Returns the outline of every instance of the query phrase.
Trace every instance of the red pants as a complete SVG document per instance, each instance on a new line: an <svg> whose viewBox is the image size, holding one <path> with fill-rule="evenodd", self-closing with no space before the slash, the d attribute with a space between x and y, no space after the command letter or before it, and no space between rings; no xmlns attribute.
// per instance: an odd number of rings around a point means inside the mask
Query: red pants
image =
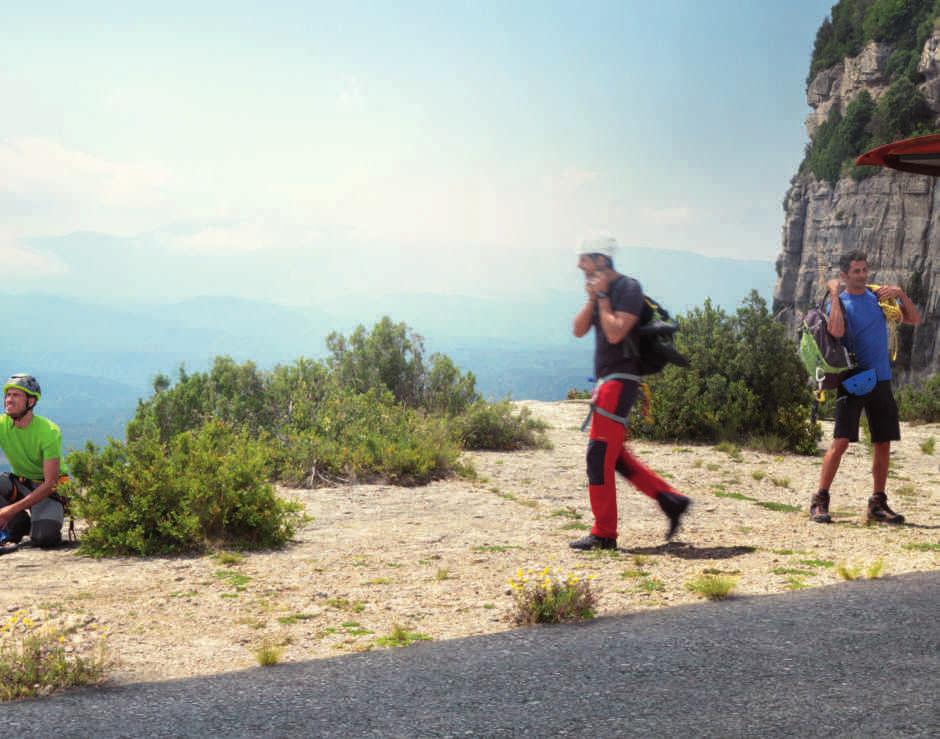
<svg viewBox="0 0 940 739"><path fill-rule="evenodd" d="M669 484L637 459L624 444L626 432L625 425L595 412L592 416L587 453L587 468L590 502L595 521L591 533L599 537L616 539L618 522L615 479L615 470L625 476L629 482L646 495L655 499L658 492L676 492ZM623 418L628 416L637 394L637 383L612 380L603 383L597 388L593 401L595 406Z"/></svg>

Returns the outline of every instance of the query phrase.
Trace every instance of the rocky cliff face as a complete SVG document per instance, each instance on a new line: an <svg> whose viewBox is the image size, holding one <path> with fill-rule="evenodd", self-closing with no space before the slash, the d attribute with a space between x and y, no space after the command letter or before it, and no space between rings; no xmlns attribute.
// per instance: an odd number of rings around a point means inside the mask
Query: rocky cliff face
<svg viewBox="0 0 940 739"><path fill-rule="evenodd" d="M846 106L861 90L868 90L875 100L885 92L889 83L885 68L892 49L891 45L872 42L866 46L857 57L847 58L842 62L817 74L807 88L807 102L813 109L806 122L808 133L812 137L819 125L825 121L834 105L843 114Z"/></svg>
<svg viewBox="0 0 940 739"><path fill-rule="evenodd" d="M940 198L936 179L888 170L864 179L841 178L834 187L810 174L795 177L786 196L782 251L777 261L778 278L774 293L774 311L795 334L805 311L823 297L826 280L837 275L839 259L844 253L858 249L867 253L874 283L901 285L919 307L924 321L918 328L902 327L895 375L903 382L940 371L940 353L937 349L940 327ZM834 105L842 112L855 95L866 89L876 100L888 88L885 67L891 48L872 42L858 55L819 73L808 86L807 99L813 110L806 123L811 138ZM940 114L940 31L926 42L918 68L926 81L920 86L931 109Z"/></svg>

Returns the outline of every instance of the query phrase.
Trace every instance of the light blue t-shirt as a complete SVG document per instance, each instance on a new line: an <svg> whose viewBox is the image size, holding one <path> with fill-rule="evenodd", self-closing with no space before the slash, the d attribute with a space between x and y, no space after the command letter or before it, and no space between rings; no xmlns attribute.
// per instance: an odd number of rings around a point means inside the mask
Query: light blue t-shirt
<svg viewBox="0 0 940 739"><path fill-rule="evenodd" d="M844 311L846 332L843 342L850 352L854 352L857 363L863 369L874 369L879 382L892 378L888 345L887 324L876 294L866 289L864 293L856 295L843 291L840 295Z"/></svg>

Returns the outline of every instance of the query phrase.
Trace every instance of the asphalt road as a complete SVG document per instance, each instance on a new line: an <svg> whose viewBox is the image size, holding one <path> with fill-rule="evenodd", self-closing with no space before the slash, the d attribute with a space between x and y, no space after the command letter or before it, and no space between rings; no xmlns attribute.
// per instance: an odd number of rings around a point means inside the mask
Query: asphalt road
<svg viewBox="0 0 940 739"><path fill-rule="evenodd" d="M204 678L77 691L55 697L0 705L0 730L4 735L26 737L217 737L610 736L693 736L697 737L778 736L940 736L940 573L922 573L759 598L743 598L599 620L583 625L518 629L507 633L244 671Z"/></svg>

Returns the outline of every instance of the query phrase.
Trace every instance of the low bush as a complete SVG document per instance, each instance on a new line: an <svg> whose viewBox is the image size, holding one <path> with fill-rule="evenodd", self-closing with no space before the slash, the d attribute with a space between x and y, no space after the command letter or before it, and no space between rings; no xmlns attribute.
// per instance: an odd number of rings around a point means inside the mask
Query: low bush
<svg viewBox="0 0 940 739"><path fill-rule="evenodd" d="M111 440L102 450L89 443L84 450L69 454L68 463L74 479L72 497L75 513L89 525L79 544L83 551L94 556L131 554L148 555L201 551L213 546L237 549L271 548L283 545L293 533L300 518L300 505L279 499L267 481L270 458L263 444L250 438L246 431L233 429L219 421L210 421L198 429L177 434L168 442L162 441L156 423L146 418L130 423L126 443Z"/></svg>
<svg viewBox="0 0 940 739"><path fill-rule="evenodd" d="M333 331L326 340L331 356L325 361L333 375L343 387L362 393L372 390L387 390L400 402L412 408L422 408L430 412L451 415L459 414L480 399L476 391L474 373L462 374L447 356L435 353L430 359L430 369L425 363L423 338L403 323L395 323L385 315L368 333L364 326L359 326L347 337Z"/></svg>
<svg viewBox="0 0 940 739"><path fill-rule="evenodd" d="M710 600L721 600L729 597L737 582L737 578L731 576L712 574L702 574L686 584L686 588L690 591Z"/></svg>
<svg viewBox="0 0 940 739"><path fill-rule="evenodd" d="M270 639L265 639L254 648L254 656L259 666L264 667L268 667L276 665L281 662L284 652L285 646Z"/></svg>
<svg viewBox="0 0 940 739"><path fill-rule="evenodd" d="M844 117L836 105L831 109L826 121L819 126L809 147L801 169L810 171L820 180L825 180L834 184L842 174L843 163L852 159L867 148L872 140L870 125L876 113L876 104L868 91L862 91L848 104Z"/></svg>
<svg viewBox="0 0 940 739"><path fill-rule="evenodd" d="M57 628L43 625L25 611L20 610L11 614L0 627L0 702L45 695L60 689L96 684L103 680L107 661L105 655L105 636L103 632L96 633L93 645L80 651L66 644L66 633Z"/></svg>
<svg viewBox="0 0 940 739"><path fill-rule="evenodd" d="M485 403L476 392L473 373L462 373L448 357L436 353L425 363L422 338L405 326L385 317L368 333L361 325L349 338L333 333L327 340L332 355L322 363L303 358L266 372L251 362L239 364L229 357L216 357L209 371L189 374L181 367L176 383L163 374L154 379L154 396L140 403L127 429L125 443L112 440L102 449L91 444L68 457L75 514L89 524L80 544L84 552L97 556L127 554L152 555L204 550L211 547L246 549L279 547L289 539L301 518L299 505L279 500L268 480L306 486L381 479L395 484L416 485L454 474L473 475L473 468L458 461L462 448L506 450L548 446L544 424L532 418L527 408L517 412L509 402Z"/></svg>
<svg viewBox="0 0 940 739"><path fill-rule="evenodd" d="M272 464L271 473L274 478L289 484L311 487L317 485L383 479L395 484L418 485L449 475L456 469L460 448L445 419L432 417L397 403L387 391L371 390L363 394L338 390L325 397L312 414L266 437Z"/></svg>
<svg viewBox="0 0 940 739"><path fill-rule="evenodd" d="M394 624L387 635L376 638L375 645L382 647L405 647L419 641L428 641L432 639L429 636L420 632L409 631L404 627L399 624Z"/></svg>
<svg viewBox="0 0 940 739"><path fill-rule="evenodd" d="M680 329L676 335L676 346L690 361L689 367L683 368L672 365L650 379L652 424L645 426L640 402L635 407L632 427L638 435L662 441L734 442L741 445L751 439L763 439L795 452L813 454L822 431L810 418L812 396L794 343L786 334L785 328L774 320L761 297L754 290L733 316L708 302L679 319Z"/></svg>
<svg viewBox="0 0 940 739"><path fill-rule="evenodd" d="M522 407L517 413L510 401L505 400L496 403L478 402L473 405L464 413L451 420L452 434L465 449L486 450L514 450L524 448L550 448L550 443L545 434L547 424L531 417L531 413L528 408Z"/></svg>
<svg viewBox="0 0 940 739"><path fill-rule="evenodd" d="M829 17L825 18L817 31L811 61L807 85L817 73L841 61L847 56L853 56L859 53L864 43L863 28L864 15L870 0L851 0L834 4Z"/></svg>
<svg viewBox="0 0 940 739"><path fill-rule="evenodd" d="M870 562L867 566L857 565L851 565L847 563L841 563L836 566L836 572L844 580L851 581L861 579L877 579L881 577L884 571L884 562L881 558Z"/></svg>
<svg viewBox="0 0 940 739"><path fill-rule="evenodd" d="M935 374L924 380L902 387L897 394L897 401L901 420L914 423L934 423L940 421L940 374Z"/></svg>
<svg viewBox="0 0 940 739"><path fill-rule="evenodd" d="M525 572L520 569L509 581L514 604L512 619L516 624L525 625L540 623L557 623L583 620L593 618L595 614L596 599L590 585L590 576L584 577L574 574L563 576L547 567L542 570Z"/></svg>

